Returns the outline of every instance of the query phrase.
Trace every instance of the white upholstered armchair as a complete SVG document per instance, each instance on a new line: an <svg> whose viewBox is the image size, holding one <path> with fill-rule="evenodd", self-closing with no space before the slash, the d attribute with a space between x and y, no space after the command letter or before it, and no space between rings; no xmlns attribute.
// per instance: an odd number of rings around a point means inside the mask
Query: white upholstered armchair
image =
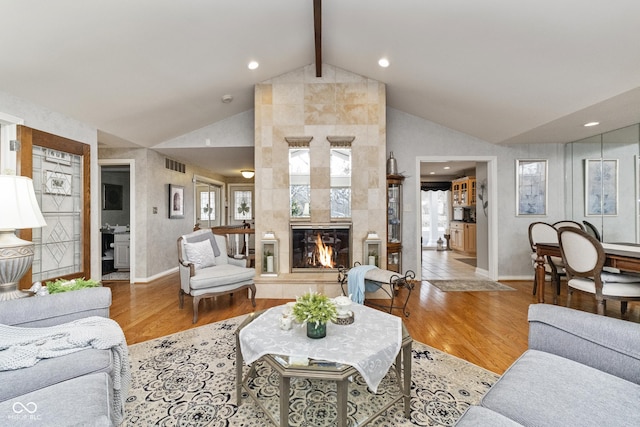
<svg viewBox="0 0 640 427"><path fill-rule="evenodd" d="M210 229L203 229L182 236L177 240L181 287L179 293L180 308L183 308L185 293L193 296L193 323L197 323L198 315L198 306L201 299L228 294L247 288L251 291L251 301L254 308L256 290L254 282L255 268L246 268L246 260L227 257L227 251L225 237L213 234Z"/></svg>

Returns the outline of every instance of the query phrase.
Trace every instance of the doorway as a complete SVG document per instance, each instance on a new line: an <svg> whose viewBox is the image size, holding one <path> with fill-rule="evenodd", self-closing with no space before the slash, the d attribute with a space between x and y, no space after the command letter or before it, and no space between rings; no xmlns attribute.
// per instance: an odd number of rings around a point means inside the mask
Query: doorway
<svg viewBox="0 0 640 427"><path fill-rule="evenodd" d="M100 203L101 277L103 281L120 281L134 283L135 257L135 161L130 159L104 159L98 161L100 169Z"/></svg>
<svg viewBox="0 0 640 427"><path fill-rule="evenodd" d="M450 182L463 176L475 176L477 185L476 190L479 195L482 187L482 202L474 207L477 214L473 216L473 224L464 224L476 229L475 254L475 274L480 278L488 278L492 280L497 280L498 273L497 244L497 232L496 215L490 215L497 210L497 192L493 183L497 183L497 157L493 156L432 156L430 157L417 157L416 162L416 175L420 176L420 180L416 180L416 199L422 203L423 182ZM423 209L419 209L417 219L418 241L416 242L417 252L417 265L423 265L422 247L433 239L431 235L433 230L432 225L426 226L427 242L423 232ZM453 219L453 207L445 208L445 203L437 203L438 197L431 197L436 203L427 210L430 222L436 221L437 228L443 228L443 215L434 215L434 208L438 214L441 209L450 209L445 218ZM451 226L439 231L435 234L451 234ZM437 239L434 248L426 250L437 250ZM446 250L447 243L444 238L443 246ZM455 254L452 250L447 253Z"/></svg>

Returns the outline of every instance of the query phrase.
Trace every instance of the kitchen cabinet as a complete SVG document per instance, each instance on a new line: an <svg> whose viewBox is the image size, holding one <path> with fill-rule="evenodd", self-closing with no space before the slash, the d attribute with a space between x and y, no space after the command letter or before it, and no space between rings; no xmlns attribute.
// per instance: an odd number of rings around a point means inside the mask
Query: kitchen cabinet
<svg viewBox="0 0 640 427"><path fill-rule="evenodd" d="M476 223L467 223L456 221L450 222L450 249L470 254L474 254L477 252L476 239Z"/></svg>
<svg viewBox="0 0 640 427"><path fill-rule="evenodd" d="M460 251L464 251L464 223L460 222L454 222L456 221L450 223L450 246L452 250Z"/></svg>
<svg viewBox="0 0 640 427"><path fill-rule="evenodd" d="M121 269L125 270L130 268L130 233L119 233L114 235L114 268L119 270Z"/></svg>
<svg viewBox="0 0 640 427"><path fill-rule="evenodd" d="M475 177L471 177L467 176L467 177L460 178L452 181L452 204L454 207L469 206L474 206L476 203L476 181Z"/></svg>
<svg viewBox="0 0 640 427"><path fill-rule="evenodd" d="M477 252L476 239L476 224L466 223L464 225L464 247L463 251L467 253L474 254Z"/></svg>

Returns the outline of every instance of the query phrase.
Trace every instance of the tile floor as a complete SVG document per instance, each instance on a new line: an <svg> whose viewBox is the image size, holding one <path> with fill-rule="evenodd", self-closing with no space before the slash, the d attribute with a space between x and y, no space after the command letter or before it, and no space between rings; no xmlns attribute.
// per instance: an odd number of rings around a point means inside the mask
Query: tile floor
<svg viewBox="0 0 640 427"><path fill-rule="evenodd" d="M456 259L468 259L473 257L451 251L423 250L422 257L421 276L423 280L436 279L446 280L459 279L467 279L486 280L486 277L475 273L475 267Z"/></svg>

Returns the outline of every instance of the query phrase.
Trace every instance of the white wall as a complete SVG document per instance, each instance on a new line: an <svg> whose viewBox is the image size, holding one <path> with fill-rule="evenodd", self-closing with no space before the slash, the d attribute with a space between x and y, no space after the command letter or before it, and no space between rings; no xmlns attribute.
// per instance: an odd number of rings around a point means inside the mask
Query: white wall
<svg viewBox="0 0 640 427"><path fill-rule="evenodd" d="M212 147L249 147L254 146L254 108L228 118L169 140L163 142L153 147L158 149L179 147L189 147L189 148L206 146L206 142L208 139Z"/></svg>
<svg viewBox="0 0 640 427"><path fill-rule="evenodd" d="M404 217L403 236L416 236L419 230L415 212L421 204L416 198L420 177L413 176L416 157L427 156L497 156L497 178L498 210L497 215L498 275L501 279L534 277L529 255L528 225L535 220L554 222L564 218L564 189L562 184L564 177L564 146L560 144L532 144L512 146L496 145L391 108L387 108L387 151L393 151L398 163L398 170L406 176L404 184ZM549 177L548 206L548 215L544 217L517 217L515 207L515 159L548 159ZM412 240L403 239L403 270L421 271L417 264L419 246ZM497 214L490 211L489 215Z"/></svg>
<svg viewBox="0 0 640 427"><path fill-rule="evenodd" d="M100 159L135 159L135 201L136 219L132 237L135 241L135 269L132 273L135 282L147 282L172 270L177 268L177 239L180 235L192 232L194 225L194 200L193 179L194 175L204 176L215 180L224 181L222 176L187 165L185 173L165 169L165 157L151 149L141 148L137 149L121 148L101 148L99 155ZM185 216L181 219L168 219L168 184L184 186ZM157 213L153 212L157 207Z"/></svg>

